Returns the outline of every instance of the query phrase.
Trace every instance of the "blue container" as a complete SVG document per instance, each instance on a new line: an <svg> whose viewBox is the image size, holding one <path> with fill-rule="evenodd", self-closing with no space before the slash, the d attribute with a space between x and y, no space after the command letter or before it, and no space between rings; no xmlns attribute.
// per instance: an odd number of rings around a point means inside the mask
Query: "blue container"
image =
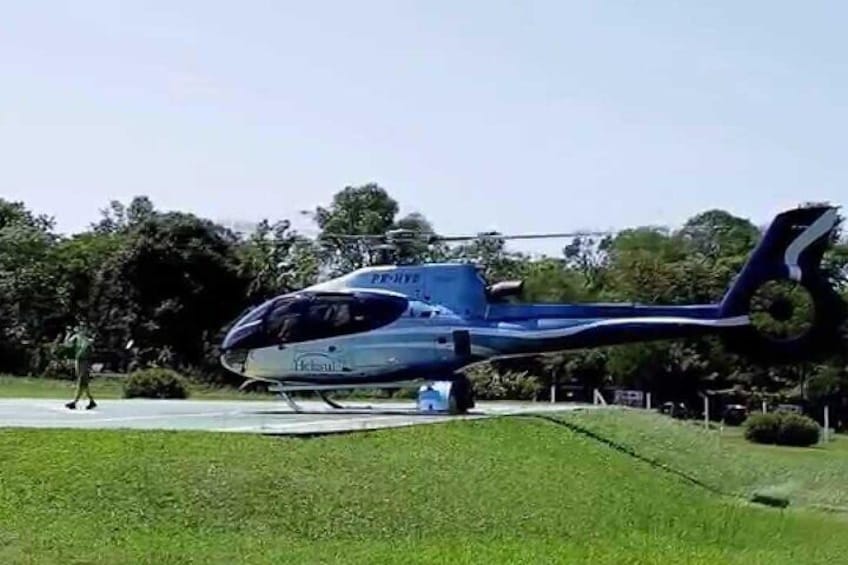
<svg viewBox="0 0 848 565"><path fill-rule="evenodd" d="M421 412L444 413L449 412L449 407L450 395L452 384L451 382L434 382L420 387L418 395L418 410Z"/></svg>

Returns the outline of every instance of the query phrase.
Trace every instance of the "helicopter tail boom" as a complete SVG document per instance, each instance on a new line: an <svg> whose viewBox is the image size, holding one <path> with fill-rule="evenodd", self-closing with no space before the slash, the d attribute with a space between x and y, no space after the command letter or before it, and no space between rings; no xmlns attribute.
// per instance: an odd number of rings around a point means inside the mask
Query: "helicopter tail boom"
<svg viewBox="0 0 848 565"><path fill-rule="evenodd" d="M696 305L579 304L487 304L485 320L496 327L497 336L487 337L493 349L518 352L587 347L651 340L703 335L718 335L731 350L750 358L768 363L796 362L828 355L841 345L840 325L845 321L848 310L821 267L824 254L835 233L839 220L836 208L822 206L801 208L785 212L776 217L721 300L716 304ZM813 307L812 319L797 323L800 300L796 293L799 289L805 291ZM775 282L789 284L788 297L782 300L780 292L762 295L764 287ZM756 307L766 304L771 297L776 301L765 308L767 314L763 323ZM805 332L796 331L806 326Z"/></svg>

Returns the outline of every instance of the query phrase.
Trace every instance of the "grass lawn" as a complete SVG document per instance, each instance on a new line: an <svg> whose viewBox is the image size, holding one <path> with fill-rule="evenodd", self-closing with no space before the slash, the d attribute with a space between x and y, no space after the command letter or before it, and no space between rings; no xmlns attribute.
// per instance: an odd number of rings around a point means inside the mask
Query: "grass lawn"
<svg viewBox="0 0 848 565"><path fill-rule="evenodd" d="M446 562L455 563L536 562L543 563L836 563L848 553L848 521L808 509L777 510L748 504L739 498L717 495L678 476L561 425L537 418L505 418L451 423L306 440L206 433L27 430L0 430L0 563L385 563ZM648 443L655 454L672 453L685 437L699 434L693 427L665 428L637 414L587 413L573 418L626 439ZM723 473L707 468L717 456L721 465L748 467L741 443L718 445L685 468L710 480L727 483L727 491L750 489L760 470ZM845 465L843 448L837 445L805 455L835 468ZM801 476L804 472L791 467L794 455L765 449L753 451L758 466L771 458ZM824 496L825 484L814 483L804 491ZM684 458L668 456L670 462L682 466ZM665 434L678 434L664 448Z"/></svg>
<svg viewBox="0 0 848 565"><path fill-rule="evenodd" d="M0 398L53 398L72 399L75 393L75 382L71 380L65 380L27 377L0 376ZM277 398L274 394L255 392L240 392L235 388L215 387L190 382L190 398L194 399L217 400L272 400ZM95 375L91 382L90 388L95 399L114 399L123 397L123 378L118 376L111 376Z"/></svg>
<svg viewBox="0 0 848 565"><path fill-rule="evenodd" d="M744 440L742 427L732 427L708 431L698 421L681 422L656 413L638 410L611 410L592 413L572 413L556 417L562 421L577 425L636 453L696 479L724 493L749 498L755 494L786 498L793 506L808 506L843 513L848 519L848 437L840 434L826 444L805 448L757 445Z"/></svg>
<svg viewBox="0 0 848 565"><path fill-rule="evenodd" d="M33 377L24 377L0 375L0 398L41 398L72 399L75 393L75 382L71 380L64 380ZM242 392L232 387L221 387L189 382L190 400L276 400L280 398L276 394L256 391ZM92 379L90 387L95 400L123 398L123 384L125 375L97 375ZM333 396L338 399L366 399L370 402L375 402L393 400L412 401L415 393L408 391L396 392L394 398L387 397L374 390L334 391ZM299 399L304 398L302 393L295 393L294 397Z"/></svg>

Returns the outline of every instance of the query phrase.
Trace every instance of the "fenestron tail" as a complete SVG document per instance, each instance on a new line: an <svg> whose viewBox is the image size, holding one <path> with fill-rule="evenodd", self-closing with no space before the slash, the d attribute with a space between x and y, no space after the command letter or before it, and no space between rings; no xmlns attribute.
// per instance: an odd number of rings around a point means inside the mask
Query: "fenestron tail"
<svg viewBox="0 0 848 565"><path fill-rule="evenodd" d="M836 292L821 266L823 256L830 245L839 222L838 209L828 206L813 206L800 208L782 213L775 218L721 302L719 309L721 318L753 314L754 305L765 306L765 314L775 317L768 327L757 327L756 323L727 335L727 344L740 353L757 357L764 361L780 362L810 359L821 354L827 354L840 345L839 329L846 318L846 305ZM807 296L813 307L808 323L795 325L804 328L800 333L788 336L781 332L771 333L781 323L789 323L790 318L798 321L799 292ZM788 296L780 298L774 289L779 285Z"/></svg>

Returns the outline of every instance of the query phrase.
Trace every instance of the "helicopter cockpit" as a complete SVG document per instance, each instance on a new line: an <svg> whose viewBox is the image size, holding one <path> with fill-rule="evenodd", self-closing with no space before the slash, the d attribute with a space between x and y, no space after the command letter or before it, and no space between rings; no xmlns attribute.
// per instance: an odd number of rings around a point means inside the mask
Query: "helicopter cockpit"
<svg viewBox="0 0 848 565"><path fill-rule="evenodd" d="M369 331L393 322L405 312L408 306L408 300L400 296L364 292L346 293L324 292L301 292L275 298L254 309L233 327L224 341L223 349L257 348L322 339L349 334Z"/></svg>

